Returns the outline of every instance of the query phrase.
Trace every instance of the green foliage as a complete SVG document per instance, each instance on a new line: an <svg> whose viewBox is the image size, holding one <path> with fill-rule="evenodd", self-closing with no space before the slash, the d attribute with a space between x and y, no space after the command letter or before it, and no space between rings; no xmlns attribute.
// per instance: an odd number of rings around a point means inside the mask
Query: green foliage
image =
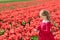
<svg viewBox="0 0 60 40"><path fill-rule="evenodd" d="M0 35L3 35L5 31L6 30L1 30L0 33Z"/></svg>
<svg viewBox="0 0 60 40"><path fill-rule="evenodd" d="M32 35L31 40L38 40L38 36L33 36Z"/></svg>
<svg viewBox="0 0 60 40"><path fill-rule="evenodd" d="M18 2L27 1L31 1L29 0L0 0L0 3L5 3L14 2Z"/></svg>
<svg viewBox="0 0 60 40"><path fill-rule="evenodd" d="M22 24L24 27L26 24L26 23L23 19Z"/></svg>
<svg viewBox="0 0 60 40"><path fill-rule="evenodd" d="M55 21L54 24L55 28L57 25Z"/></svg>

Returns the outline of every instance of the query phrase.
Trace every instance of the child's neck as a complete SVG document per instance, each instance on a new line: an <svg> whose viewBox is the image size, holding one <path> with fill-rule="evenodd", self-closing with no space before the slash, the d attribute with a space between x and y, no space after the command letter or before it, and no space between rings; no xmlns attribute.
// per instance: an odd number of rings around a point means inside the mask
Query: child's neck
<svg viewBox="0 0 60 40"><path fill-rule="evenodd" d="M48 20L46 19L42 19L46 21Z"/></svg>

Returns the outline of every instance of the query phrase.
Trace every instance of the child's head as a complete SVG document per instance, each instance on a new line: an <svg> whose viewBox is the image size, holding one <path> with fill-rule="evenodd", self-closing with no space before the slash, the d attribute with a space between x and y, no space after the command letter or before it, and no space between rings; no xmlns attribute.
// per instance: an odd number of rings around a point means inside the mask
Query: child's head
<svg viewBox="0 0 60 40"><path fill-rule="evenodd" d="M42 19L45 20L50 20L49 11L45 10L41 10L39 14Z"/></svg>

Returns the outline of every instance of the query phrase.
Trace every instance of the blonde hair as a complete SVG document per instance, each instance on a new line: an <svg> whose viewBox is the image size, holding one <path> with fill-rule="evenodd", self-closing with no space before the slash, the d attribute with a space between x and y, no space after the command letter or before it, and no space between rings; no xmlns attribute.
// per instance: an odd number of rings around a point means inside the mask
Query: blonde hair
<svg viewBox="0 0 60 40"><path fill-rule="evenodd" d="M40 15L48 17L47 18L47 20L51 21L50 20L50 18L49 11L44 9L40 11Z"/></svg>
<svg viewBox="0 0 60 40"><path fill-rule="evenodd" d="M47 21L48 19L54 26L58 26L58 25L55 21L51 20L50 19L50 14L48 13L51 13L47 10L44 9L40 11L40 15L45 16L47 17Z"/></svg>

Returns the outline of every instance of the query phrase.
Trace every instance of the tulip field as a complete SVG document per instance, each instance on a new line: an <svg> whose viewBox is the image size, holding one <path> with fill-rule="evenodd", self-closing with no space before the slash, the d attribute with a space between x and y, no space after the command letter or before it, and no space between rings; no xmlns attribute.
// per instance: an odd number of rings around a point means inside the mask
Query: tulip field
<svg viewBox="0 0 60 40"><path fill-rule="evenodd" d="M56 40L60 40L60 0L40 0L36 1L38 0L34 1L36 0L32 0L29 2L20 2L6 3L7 4L2 3L4 4L0 3L0 40L38 40L38 35L39 31L35 31L34 29L38 29L37 28L42 20L40 19L39 14L40 10L45 9L49 10L50 11L51 19L52 20L55 22L53 26L52 24L51 32L53 33L54 37ZM57 26L56 27L56 25L57 25Z"/></svg>

